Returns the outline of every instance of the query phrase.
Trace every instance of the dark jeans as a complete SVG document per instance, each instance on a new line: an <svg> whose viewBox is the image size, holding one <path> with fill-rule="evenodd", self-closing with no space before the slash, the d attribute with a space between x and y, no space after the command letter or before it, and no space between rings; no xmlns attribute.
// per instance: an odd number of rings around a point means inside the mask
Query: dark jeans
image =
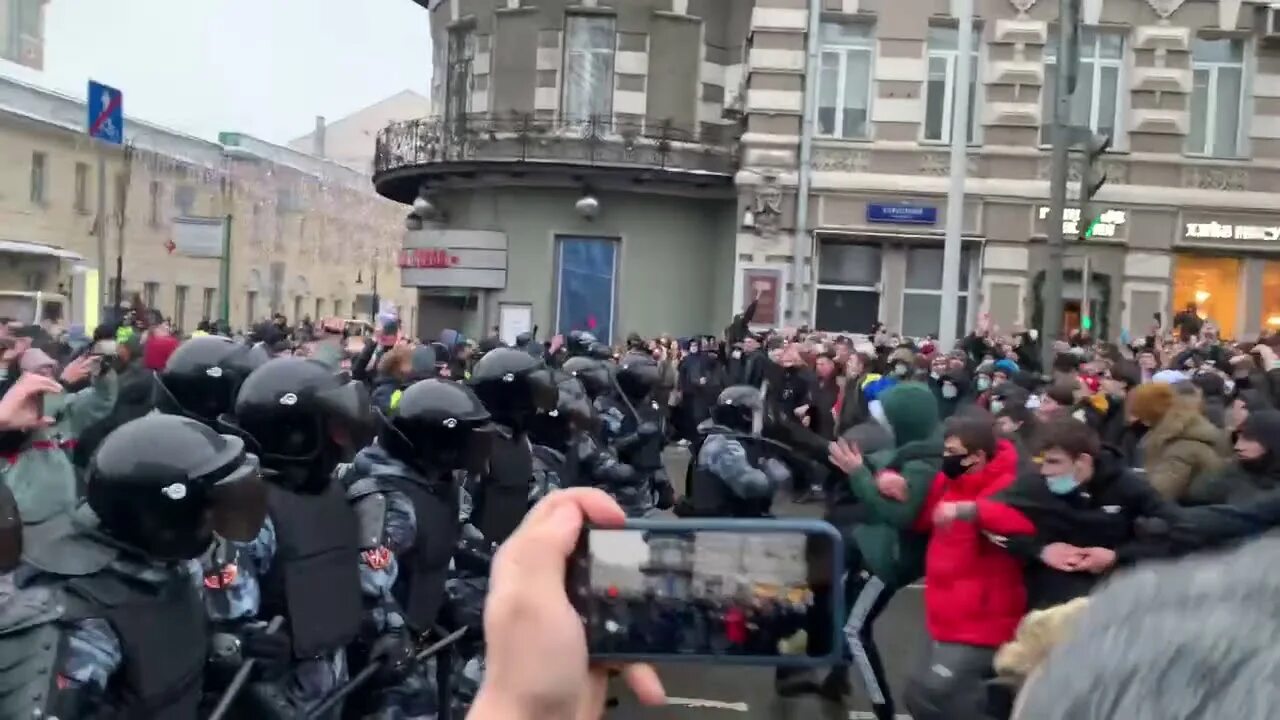
<svg viewBox="0 0 1280 720"><path fill-rule="evenodd" d="M994 674L992 664L995 653L995 648L936 642L930 644L908 682L904 695L904 703L914 720L982 720L987 717L987 682Z"/></svg>

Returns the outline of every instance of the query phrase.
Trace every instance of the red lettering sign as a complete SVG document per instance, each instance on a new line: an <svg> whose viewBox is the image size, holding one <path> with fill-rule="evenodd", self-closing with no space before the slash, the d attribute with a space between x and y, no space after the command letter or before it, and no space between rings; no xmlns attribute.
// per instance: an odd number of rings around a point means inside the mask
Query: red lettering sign
<svg viewBox="0 0 1280 720"><path fill-rule="evenodd" d="M447 249L435 248L423 248L419 249L405 249L400 251L399 258L399 268L449 268L459 263L459 258L450 254Z"/></svg>

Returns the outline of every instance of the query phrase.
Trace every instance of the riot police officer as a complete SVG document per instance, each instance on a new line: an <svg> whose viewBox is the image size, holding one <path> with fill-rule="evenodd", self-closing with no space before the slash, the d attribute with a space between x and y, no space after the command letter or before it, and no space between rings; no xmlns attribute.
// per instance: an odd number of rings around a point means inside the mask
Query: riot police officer
<svg viewBox="0 0 1280 720"><path fill-rule="evenodd" d="M764 400L759 389L752 386L736 385L723 390L711 412L711 418L698 429L707 435L697 450L687 502L682 502L679 515L722 517L769 517L774 494L786 476L785 467L765 453L761 440L747 439L752 430L755 418L763 412Z"/></svg>
<svg viewBox="0 0 1280 720"><path fill-rule="evenodd" d="M500 544L513 532L523 518L528 506L529 487L533 479L533 454L526 430L535 416L555 409L558 401L558 389L551 370L542 362L525 352L512 348L501 348L488 353L473 367L469 383L491 415L496 429L489 469L477 482L469 483L475 525L489 541Z"/></svg>
<svg viewBox="0 0 1280 720"><path fill-rule="evenodd" d="M393 411L378 414L378 442L360 451L343 478L358 518L361 555L365 563L360 572L366 610L364 629L370 662L380 663L385 670L355 703L366 713L389 713L393 716L424 717L438 713L436 682L431 668L405 665L412 652L412 638L433 629L440 617L450 562L460 537L460 476L482 473L488 462L493 428L489 412L466 384L431 378L406 388Z"/></svg>
<svg viewBox="0 0 1280 720"><path fill-rule="evenodd" d="M629 352L620 359L614 379L615 392L597 399L597 407L603 422L604 436L619 458L630 465L647 480L648 492L636 499L636 504L623 507L631 517L650 514L655 506L659 509L668 509L674 504L674 492L662 461L662 451L665 443L664 430L665 418L659 403L652 395L659 381L659 367L653 356L638 352Z"/></svg>
<svg viewBox="0 0 1280 720"><path fill-rule="evenodd" d="M221 418L225 429L245 439L266 468L268 524L249 546L236 548L238 558L216 557L205 569L207 606L222 632L238 637L256 630L269 619L279 615L286 622L278 635L289 640L283 657L272 658L286 669L270 682L252 683L242 695L239 711L257 718L292 718L321 701L347 678L345 649L357 636L364 615L357 562L360 556L357 518L343 487L333 476L337 465L350 457L373 424L369 395L363 384L345 381L320 361L280 356L251 372L240 388L232 413ZM226 573L227 561L233 562L237 572Z"/></svg>
<svg viewBox="0 0 1280 720"><path fill-rule="evenodd" d="M562 365L561 369L579 381L588 395L594 406L598 407L598 401L614 392L613 377L614 369L608 361L583 356L571 358Z"/></svg>
<svg viewBox="0 0 1280 720"><path fill-rule="evenodd" d="M265 494L257 462L239 438L221 435L189 418L154 414L124 424L105 439L90 463L86 502L76 510L30 529L21 566L13 574L18 594L6 604L0 636L0 663L5 669L5 683L0 694L0 718L56 717L65 720L105 717L195 720L200 703L209 637L200 591L197 557L209 550L215 536L246 541L258 534L265 510Z"/></svg>
<svg viewBox="0 0 1280 720"><path fill-rule="evenodd" d="M167 414L184 415L218 430L217 418L231 410L241 384L253 370L265 363L270 357L262 346L247 346L225 337L212 335L193 338L180 345L169 358L163 370L156 374L155 405L160 412Z"/></svg>

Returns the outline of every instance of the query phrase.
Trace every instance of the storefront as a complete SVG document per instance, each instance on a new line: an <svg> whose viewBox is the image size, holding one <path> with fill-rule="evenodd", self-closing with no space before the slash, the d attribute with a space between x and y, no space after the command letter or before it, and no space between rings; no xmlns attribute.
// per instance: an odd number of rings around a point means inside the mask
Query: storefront
<svg viewBox="0 0 1280 720"><path fill-rule="evenodd" d="M866 333L876 321L911 338L938 334L942 300L945 209L938 204L941 199L925 198L890 202L877 198L864 199L841 196L826 196L821 204L820 230L816 234L816 289L813 314L815 328L830 331ZM966 213L966 234L962 248L957 331L963 332L972 325L977 308L968 301L977 294L977 268L982 245L974 230L976 212Z"/></svg>
<svg viewBox="0 0 1280 720"><path fill-rule="evenodd" d="M1224 337L1250 339L1262 329L1280 330L1280 217L1257 215L1222 216L1208 213L1186 212L1174 256L1171 306L1174 313L1191 308L1202 318L1217 325Z"/></svg>
<svg viewBox="0 0 1280 720"><path fill-rule="evenodd" d="M481 316L483 294L501 290L507 286L507 235L501 232L481 230L456 230L430 228L407 232L398 260L402 287L418 289L415 335L422 338L436 338L443 329L463 330L474 335L476 329L485 327L490 323Z"/></svg>

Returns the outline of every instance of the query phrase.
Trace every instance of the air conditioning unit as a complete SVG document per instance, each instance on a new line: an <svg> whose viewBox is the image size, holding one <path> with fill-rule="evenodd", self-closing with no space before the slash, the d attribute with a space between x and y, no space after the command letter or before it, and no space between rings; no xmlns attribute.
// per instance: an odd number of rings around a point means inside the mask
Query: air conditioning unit
<svg viewBox="0 0 1280 720"><path fill-rule="evenodd" d="M1262 8L1263 20L1261 24L1264 38L1270 41L1280 41L1280 2L1270 3Z"/></svg>

